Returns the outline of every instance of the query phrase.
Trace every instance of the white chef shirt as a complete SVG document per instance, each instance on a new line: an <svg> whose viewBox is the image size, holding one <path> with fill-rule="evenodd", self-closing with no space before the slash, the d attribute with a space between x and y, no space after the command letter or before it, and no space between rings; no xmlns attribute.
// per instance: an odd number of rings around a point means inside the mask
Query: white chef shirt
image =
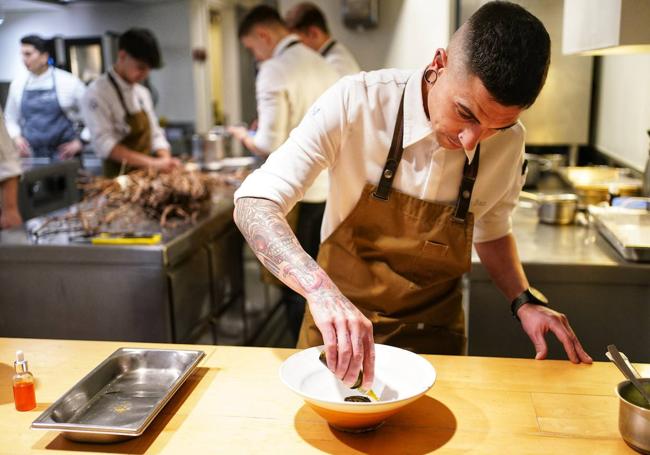
<svg viewBox="0 0 650 455"><path fill-rule="evenodd" d="M326 55L323 56L328 63L334 68L341 77L348 75L355 74L361 71L361 70L356 60L352 54L343 44L337 41L329 50ZM334 40L330 39L318 50L321 55Z"/></svg>
<svg viewBox="0 0 650 455"><path fill-rule="evenodd" d="M344 77L318 100L296 129L292 131L289 140L270 156L266 163L247 178L235 194L235 199L246 197L264 198L279 203L285 215L303 195L305 189L322 169L329 168L330 185L320 239L326 239L354 208L366 183L377 184L388 154L402 93L405 87L403 156L393 183L393 187L416 198L455 205L466 156L473 159L473 152L465 152L461 149L447 150L438 145L431 125L424 112L421 85L422 72L386 69ZM511 232L511 213L515 205L525 177L522 173L525 129L519 121L516 125L482 142L479 170L470 206L475 218L474 242L483 242L499 238Z"/></svg>
<svg viewBox="0 0 650 455"><path fill-rule="evenodd" d="M86 125L90 132L94 151L102 159L108 158L112 149L131 131L125 119L125 113L115 88L105 73L93 82L89 87L82 101L82 112ZM141 110L145 111L149 120L152 136L151 150L169 149L170 145L166 139L163 131L159 125L158 119L154 111L152 99L148 89L140 84L131 84L121 78L114 70L110 68L109 72L115 80L121 91L129 113L135 113Z"/></svg>
<svg viewBox="0 0 650 455"><path fill-rule="evenodd" d="M261 63L256 81L258 128L254 137L254 143L257 148L270 152L276 150L288 137L291 130L297 126L310 107L326 89L336 82L339 77L336 73L319 54L301 43L296 35L290 34L277 44L271 58ZM304 202L323 202L327 194L327 176L324 172L313 184L305 194ZM287 48L294 40L299 42Z"/></svg>
<svg viewBox="0 0 650 455"><path fill-rule="evenodd" d="M54 83L59 104L66 117L74 123L81 121L80 104L86 88L83 82L73 74L57 68L49 67L44 73L38 76L26 71L11 82L5 110L6 126L11 138L15 138L21 134L20 122L22 118L21 105L24 90L42 90L51 89Z"/></svg>
<svg viewBox="0 0 650 455"><path fill-rule="evenodd" d="M18 152L14 145L13 141L10 137L6 128L4 118L0 107L0 182L1 182L9 178L17 176L21 174L21 169Z"/></svg>

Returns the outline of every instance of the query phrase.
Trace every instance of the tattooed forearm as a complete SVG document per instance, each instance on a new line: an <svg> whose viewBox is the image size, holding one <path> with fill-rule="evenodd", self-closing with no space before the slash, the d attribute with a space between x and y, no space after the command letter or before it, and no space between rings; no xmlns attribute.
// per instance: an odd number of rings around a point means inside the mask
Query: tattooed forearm
<svg viewBox="0 0 650 455"><path fill-rule="evenodd" d="M236 223L254 252L266 268L285 284L304 296L317 294L321 291L336 289L335 285L322 269L318 265L303 249L283 216L279 206L270 200L251 198L242 198L237 201L234 216Z"/></svg>

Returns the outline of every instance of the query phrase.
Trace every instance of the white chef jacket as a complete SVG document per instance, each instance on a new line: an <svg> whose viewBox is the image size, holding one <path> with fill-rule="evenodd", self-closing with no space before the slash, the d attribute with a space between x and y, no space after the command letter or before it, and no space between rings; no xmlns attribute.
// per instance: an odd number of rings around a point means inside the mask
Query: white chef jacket
<svg viewBox="0 0 650 455"><path fill-rule="evenodd" d="M130 132L130 128L126 122L125 113L115 88L109 79L107 74L103 74L90 85L82 101L82 112L86 125L90 132L94 151L102 159L108 158L112 149ZM140 84L131 84L122 79L113 69L108 69L120 88L129 113L135 113L141 110L145 111L148 117L151 129L152 139L151 149L155 150L171 148L159 124L158 119L154 111L152 99L148 89Z"/></svg>
<svg viewBox="0 0 650 455"><path fill-rule="evenodd" d="M7 129L11 138L15 138L21 134L20 122L22 118L21 108L22 98L24 90L44 90L51 89L54 83L59 104L66 117L74 123L81 121L80 104L86 88L83 82L73 74L57 68L50 67L42 74L37 76L27 71L14 79L10 85L5 114Z"/></svg>
<svg viewBox="0 0 650 455"><path fill-rule="evenodd" d="M320 98L282 146L272 154L263 166L248 177L235 194L235 199L246 197L264 198L279 203L285 215L303 195L305 189L322 169L329 168L330 185L320 239L326 239L354 208L366 183L377 184L388 154L401 96L405 89L404 114L403 156L393 183L394 188L419 199L453 205L456 201L465 159L473 159L473 152L465 152L461 149L448 150L438 146L432 126L424 112L421 85L422 71L415 72L391 69L386 69L344 77ZM519 121L515 126L497 134L482 142L479 169L470 206L475 218L474 242L483 242L499 238L511 232L511 215L525 178L522 174L525 129Z"/></svg>
<svg viewBox="0 0 650 455"><path fill-rule="evenodd" d="M253 139L256 147L267 152L273 152L287 139L291 130L297 126L310 107L326 89L336 82L339 77L336 73L319 54L301 43L296 35L290 34L277 44L271 58L261 63L256 80L256 90L258 121L258 128ZM327 176L324 172L308 190L303 200L307 202L323 202L327 194ZM299 43L288 47L295 40Z"/></svg>
<svg viewBox="0 0 650 455"><path fill-rule="evenodd" d="M350 51L343 44L337 41L329 50L326 55L323 56L328 63L334 68L341 77L348 75L355 74L361 71L361 70L356 60ZM321 55L334 40L330 39L318 50Z"/></svg>
<svg viewBox="0 0 650 455"><path fill-rule="evenodd" d="M10 178L21 174L21 168L18 151L15 147L13 142L9 135L5 125L4 117L2 114L2 110L0 108L0 182Z"/></svg>

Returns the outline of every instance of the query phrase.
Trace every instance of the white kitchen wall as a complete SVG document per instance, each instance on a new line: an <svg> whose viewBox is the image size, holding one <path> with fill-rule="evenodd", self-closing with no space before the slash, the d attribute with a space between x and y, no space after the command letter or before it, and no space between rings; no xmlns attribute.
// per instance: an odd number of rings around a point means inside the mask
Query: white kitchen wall
<svg viewBox="0 0 650 455"><path fill-rule="evenodd" d="M98 36L107 31L122 32L131 27L143 27L150 28L158 38L165 65L161 70L151 72L151 81L160 95L157 110L159 115L173 121L194 121L195 114L193 93L192 64L190 52L189 15L189 2L185 0L161 0L154 3L137 4L103 3L83 3L60 6L47 5L47 10L20 12L10 10L6 12L4 23L0 26L0 55L2 59L0 66L0 80L10 81L21 71L25 71L19 55L19 41L22 36L33 33L49 38L59 34L68 37Z"/></svg>
<svg viewBox="0 0 650 455"><path fill-rule="evenodd" d="M601 80L598 95L596 134L596 147L601 151L638 170L643 170L648 155L649 139L646 132L650 127L650 54L637 54L602 57Z"/></svg>
<svg viewBox="0 0 650 455"><path fill-rule="evenodd" d="M379 0L379 24L377 28L365 31L351 30L343 26L341 0L311 0L321 8L327 19L331 34L338 40L345 44L355 56L363 70L370 70L389 67L404 68L420 68L425 66L432 58L436 48L447 46L454 21L455 0ZM279 0L278 5L283 16L288 9L303 0Z"/></svg>

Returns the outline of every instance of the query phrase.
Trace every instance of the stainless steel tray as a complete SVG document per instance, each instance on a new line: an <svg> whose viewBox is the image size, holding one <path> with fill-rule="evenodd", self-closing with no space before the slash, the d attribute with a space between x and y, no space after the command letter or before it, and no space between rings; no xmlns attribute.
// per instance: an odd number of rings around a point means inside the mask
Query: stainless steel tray
<svg viewBox="0 0 650 455"><path fill-rule="evenodd" d="M626 260L641 262L650 262L650 212L645 210L614 207L602 207L590 206L589 211L592 216L599 231Z"/></svg>
<svg viewBox="0 0 650 455"><path fill-rule="evenodd" d="M32 422L31 428L62 431L65 437L72 440L88 442L114 442L141 435L159 412L195 369L206 353L196 350L138 349L131 348L119 348L74 386Z"/></svg>

